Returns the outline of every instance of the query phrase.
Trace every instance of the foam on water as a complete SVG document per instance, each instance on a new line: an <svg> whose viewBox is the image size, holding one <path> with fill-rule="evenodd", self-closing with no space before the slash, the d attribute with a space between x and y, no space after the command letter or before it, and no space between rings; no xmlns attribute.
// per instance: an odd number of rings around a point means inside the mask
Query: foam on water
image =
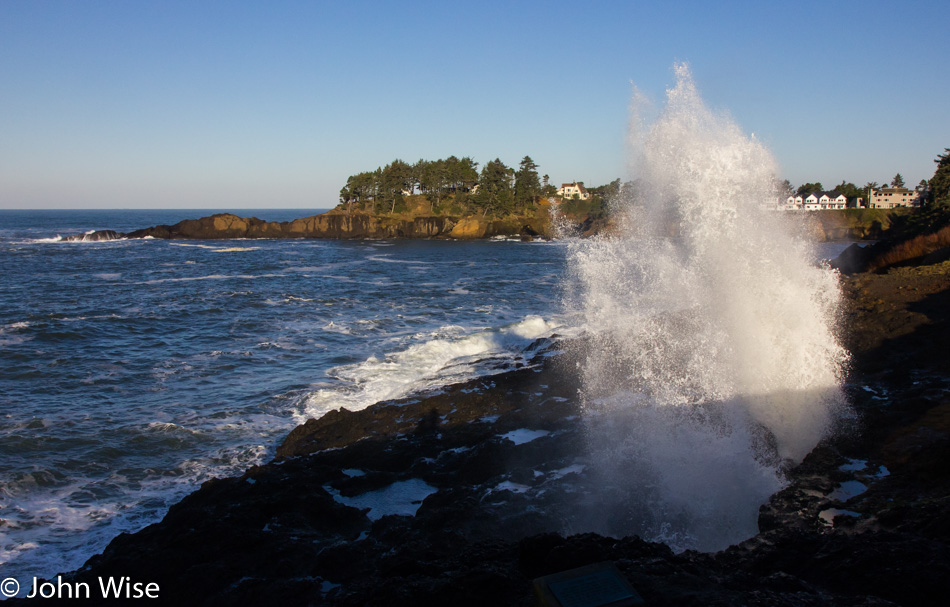
<svg viewBox="0 0 950 607"><path fill-rule="evenodd" d="M471 332L460 326L445 326L434 332L416 336L415 343L404 349L378 357L372 356L362 362L344 365L331 369L327 374L337 382L311 394L304 410L298 418L302 421L310 417L319 417L328 411L342 407L355 411L381 401L397 399L413 393L432 389L481 375L494 373L511 368L517 362L523 362L531 353L530 346L536 339L550 335L560 324L537 316L530 316L522 321L496 329L478 330ZM330 331L342 331L341 327L324 327Z"/></svg>
<svg viewBox="0 0 950 607"><path fill-rule="evenodd" d="M588 333L581 369L594 472L602 477L603 503L613 508L609 516L595 515L586 527L612 535L635 534L668 542L675 548L719 549L755 534L758 507L783 484L782 466L802 459L829 430L844 406L840 380L848 357L834 336L839 293L836 274L813 263L814 254L806 243L793 237L783 215L765 209L774 198L775 164L769 152L753 138L746 137L728 117L714 113L702 103L685 64L675 67L677 81L657 122L640 130L635 115L636 193L611 207L621 226L618 235L573 243L569 263L578 288L571 303L584 313Z"/></svg>

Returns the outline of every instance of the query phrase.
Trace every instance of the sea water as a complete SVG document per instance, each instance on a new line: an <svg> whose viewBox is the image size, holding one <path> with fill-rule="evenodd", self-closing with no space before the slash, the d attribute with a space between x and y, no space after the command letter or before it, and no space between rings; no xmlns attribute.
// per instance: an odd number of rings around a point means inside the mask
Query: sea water
<svg viewBox="0 0 950 607"><path fill-rule="evenodd" d="M0 211L0 578L48 577L76 568L122 531L135 531L161 518L169 506L211 477L239 474L250 465L270 460L279 441L299 422L342 406L352 410L485 373L507 369L526 358L533 340L555 333L563 323L560 289L566 249L563 243L500 240L471 242L407 241L251 240L207 241L123 240L100 242L63 242L57 237L100 229L124 231L208 215L211 211ZM297 209L239 212L278 222L315 213Z"/></svg>

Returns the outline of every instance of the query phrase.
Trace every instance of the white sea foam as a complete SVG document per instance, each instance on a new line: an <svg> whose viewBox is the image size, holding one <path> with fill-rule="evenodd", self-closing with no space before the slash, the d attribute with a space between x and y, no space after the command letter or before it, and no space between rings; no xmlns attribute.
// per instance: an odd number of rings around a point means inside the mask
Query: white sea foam
<svg viewBox="0 0 950 607"><path fill-rule="evenodd" d="M219 248L215 246L199 244L188 243L170 242L169 245L177 247L185 247L207 249L214 249Z"/></svg>
<svg viewBox="0 0 950 607"><path fill-rule="evenodd" d="M350 410L359 410L380 401L397 399L416 392L438 387L480 375L510 368L512 364L524 358L526 349L534 340L551 334L560 324L537 316L530 316L520 322L500 328L460 334L461 327L447 326L428 334L417 336L417 341L405 349L379 357L373 356L360 363L340 366L329 370L328 375L336 381L332 387L312 393L299 419L318 417L330 410L344 407ZM341 331L348 329L334 325L323 329ZM484 366L485 359L491 359L494 365Z"/></svg>
<svg viewBox="0 0 950 607"><path fill-rule="evenodd" d="M427 261L409 260L394 258L390 257L390 254L383 254L368 256L366 260L385 263L402 264L416 266L428 267L432 265L433 261Z"/></svg>
<svg viewBox="0 0 950 607"><path fill-rule="evenodd" d="M775 163L766 149L752 138L746 137L728 117L714 113L704 106L684 65L678 65L676 86L668 92L666 107L654 125L642 130L634 114L633 138L639 149L636 190L610 208L622 226L618 236L571 242L570 263L577 290L571 303L584 313L590 338L583 354L582 372L593 465L615 514L589 525L603 533L666 539L678 548L719 549L756 533L757 508L782 485L781 462L800 460L825 436L844 401L840 385L847 354L835 339L835 318L840 295L834 272L814 264L809 245L793 237L782 216L763 209L774 196Z"/></svg>
<svg viewBox="0 0 950 607"><path fill-rule="evenodd" d="M33 340L33 336L22 334L20 331L29 327L31 323L27 321L21 321L8 324L4 326L0 326L0 346L11 346Z"/></svg>
<svg viewBox="0 0 950 607"><path fill-rule="evenodd" d="M76 477L65 483L43 474L26 474L19 482L3 484L2 493L6 499L13 496L16 506L6 512L0 542L0 565L23 576L30 575L50 576L78 568L93 554L100 551L119 533L137 531L162 517L169 506L194 489L195 485L211 477L238 474L249 466L261 463L268 452L263 446L224 447L197 460L185 460L175 470L140 470L141 476L133 479L114 471L102 478ZM176 424L153 422L145 427L145 434L169 435L194 433ZM82 536L82 543L74 541L78 534Z"/></svg>
<svg viewBox="0 0 950 607"><path fill-rule="evenodd" d="M171 278L155 279L144 281L138 284L156 284L172 282L186 282L208 280L222 280L245 279L252 279L271 278L281 276L281 274L263 274L255 275L241 274L235 275L213 274L212 275L192 277L183 277Z"/></svg>

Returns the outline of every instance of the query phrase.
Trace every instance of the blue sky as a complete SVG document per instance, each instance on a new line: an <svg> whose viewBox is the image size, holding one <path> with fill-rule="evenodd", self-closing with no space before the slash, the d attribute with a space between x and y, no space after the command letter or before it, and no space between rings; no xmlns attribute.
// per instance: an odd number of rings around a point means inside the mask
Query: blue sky
<svg viewBox="0 0 950 607"><path fill-rule="evenodd" d="M950 145L950 70L945 68L950 2L775 2L765 1L677 2L392 2L86 1L2 0L0 8L0 208L329 208L348 176L400 158L409 162L464 154L483 164L496 157L513 166L529 154L554 183L579 179L592 186L629 176L626 137L632 85L661 104L676 61L687 61L707 105L730 114L745 132L755 134L774 154L792 184L884 181L899 171L910 185L933 175L935 157Z"/></svg>

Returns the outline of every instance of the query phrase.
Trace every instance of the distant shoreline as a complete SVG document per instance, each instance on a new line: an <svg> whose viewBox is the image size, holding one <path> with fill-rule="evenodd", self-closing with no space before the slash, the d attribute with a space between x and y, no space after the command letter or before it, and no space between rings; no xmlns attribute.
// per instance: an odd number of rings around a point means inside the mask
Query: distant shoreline
<svg viewBox="0 0 950 607"><path fill-rule="evenodd" d="M373 214L357 211L348 212L339 207L305 217L297 217L284 221L267 221L254 216L247 217L228 212L216 213L196 219L185 219L171 225L161 224L128 232L105 229L63 237L64 241L98 241L122 238L142 238L200 240L250 239L427 239L468 240L491 238L501 236L531 240L537 238L552 239L563 235L561 231L585 237L612 231L613 222L609 217L561 214L556 227L550 203L536 209L522 214L510 214L499 217L429 213ZM892 226L900 226L913 211L906 209L843 209L804 212L803 230L807 236L817 241L877 240L885 236Z"/></svg>

